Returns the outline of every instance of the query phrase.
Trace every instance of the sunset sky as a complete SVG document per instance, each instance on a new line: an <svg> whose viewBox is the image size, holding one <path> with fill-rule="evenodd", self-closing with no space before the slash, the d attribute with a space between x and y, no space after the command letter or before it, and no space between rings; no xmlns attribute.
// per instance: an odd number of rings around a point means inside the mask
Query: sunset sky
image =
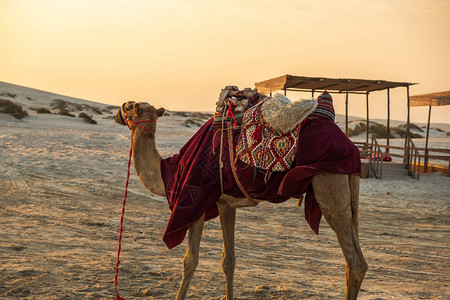
<svg viewBox="0 0 450 300"><path fill-rule="evenodd" d="M213 111L221 88L227 85L236 85L241 88L254 87L254 83L284 74L338 78L358 78L420 83L410 88L411 95L450 90L450 0L384 0L374 1L294 0L279 1L255 0L246 1L194 0L0 0L0 81L26 86L69 96L117 105L128 100L144 101L173 110L190 110ZM406 88L398 88L391 91L391 119L406 119ZM371 93L370 115L374 118L386 118L386 92ZM350 96L349 115L365 116L365 96ZM450 123L450 106L433 108L432 121ZM428 110L424 108L412 108L411 122L425 122ZM344 95L335 95L334 100L337 113L344 113ZM288 93L293 101L310 94Z"/></svg>

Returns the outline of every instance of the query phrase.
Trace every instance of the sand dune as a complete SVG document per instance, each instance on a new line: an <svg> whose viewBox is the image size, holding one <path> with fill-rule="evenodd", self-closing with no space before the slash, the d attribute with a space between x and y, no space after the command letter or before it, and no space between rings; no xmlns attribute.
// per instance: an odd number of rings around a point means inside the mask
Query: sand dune
<svg viewBox="0 0 450 300"><path fill-rule="evenodd" d="M90 125L79 119L55 115L32 115L20 121L1 113L0 118L0 226L0 299L112 299L114 294L113 282L119 224L129 146L129 130L116 124L106 115L95 115L98 125ZM448 299L450 295L450 212L450 178L438 173L421 176L420 181L407 178L392 181L361 179L360 222L361 246L370 267L360 293L360 299ZM296 207L296 199L278 205L263 203L257 207L239 210L236 234L237 265L235 279L235 299L342 299L345 295L345 268L344 259L333 233L322 219L319 237L311 231L303 217L303 207ZM170 213L165 199L153 195L143 188L132 170L125 220L122 260L119 277L119 290L126 299L174 299L180 279L186 242L169 251L161 239ZM201 259L188 294L188 299L222 299L225 294L225 282L220 265L221 251L221 234L218 219L206 223L201 249ZM179 126L189 117L172 115L159 120L157 144L163 156L173 155L198 128Z"/></svg>

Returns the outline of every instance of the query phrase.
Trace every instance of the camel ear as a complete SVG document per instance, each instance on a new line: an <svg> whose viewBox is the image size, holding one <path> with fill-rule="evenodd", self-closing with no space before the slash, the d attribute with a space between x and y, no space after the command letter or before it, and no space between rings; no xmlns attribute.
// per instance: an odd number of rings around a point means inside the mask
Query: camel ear
<svg viewBox="0 0 450 300"><path fill-rule="evenodd" d="M157 117L161 117L164 116L165 112L165 109L164 108L160 108L156 110L156 113Z"/></svg>
<svg viewBox="0 0 450 300"><path fill-rule="evenodd" d="M140 105L139 103L134 103L133 108L134 115L138 117L141 116L142 112L142 108L141 110Z"/></svg>

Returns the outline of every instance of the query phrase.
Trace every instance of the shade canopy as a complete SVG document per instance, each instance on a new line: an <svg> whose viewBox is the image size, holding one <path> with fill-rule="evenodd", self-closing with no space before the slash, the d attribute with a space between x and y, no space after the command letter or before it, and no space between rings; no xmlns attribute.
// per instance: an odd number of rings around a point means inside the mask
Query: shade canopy
<svg viewBox="0 0 450 300"><path fill-rule="evenodd" d="M450 105L450 91L446 91L442 92L438 92L419 95L415 95L410 97L410 105L413 106L441 106Z"/></svg>
<svg viewBox="0 0 450 300"><path fill-rule="evenodd" d="M341 79L318 77L308 77L300 76L284 75L282 76L255 83L255 86L259 92L267 94L280 90L295 90L299 91L310 90L324 90L342 92L357 93L363 93L363 94L375 91L384 90L389 88L404 87L415 84L416 83L399 82L395 82L380 80L350 79Z"/></svg>

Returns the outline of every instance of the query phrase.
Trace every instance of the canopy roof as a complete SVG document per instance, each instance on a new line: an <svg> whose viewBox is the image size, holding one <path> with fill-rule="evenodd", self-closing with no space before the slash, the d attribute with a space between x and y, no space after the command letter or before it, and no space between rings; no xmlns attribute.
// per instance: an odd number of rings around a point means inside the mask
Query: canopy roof
<svg viewBox="0 0 450 300"><path fill-rule="evenodd" d="M342 92L347 92L347 87L349 93L367 93L386 89L390 88L405 87L416 83L398 82L393 82L381 80L348 79L339 79L319 77L308 77L300 76L284 75L282 76L256 83L255 86L258 90L260 92L267 94L280 90L294 90L301 91L324 90Z"/></svg>
<svg viewBox="0 0 450 300"><path fill-rule="evenodd" d="M450 105L450 91L443 91L445 92L427 93L429 94L415 95L410 97L410 105L413 106L441 106Z"/></svg>

